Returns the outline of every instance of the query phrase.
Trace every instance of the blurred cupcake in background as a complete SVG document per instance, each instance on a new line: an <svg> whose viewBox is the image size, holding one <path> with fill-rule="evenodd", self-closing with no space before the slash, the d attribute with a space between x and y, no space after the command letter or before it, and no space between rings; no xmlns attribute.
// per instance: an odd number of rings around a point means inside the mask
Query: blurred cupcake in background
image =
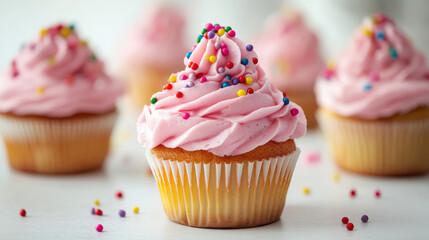
<svg viewBox="0 0 429 240"><path fill-rule="evenodd" d="M312 30L306 26L305 22L301 14L289 8L285 8L280 12L275 14L267 20L264 30L260 33L256 39L255 46L259 54L259 60L261 65L266 73L269 80L272 81L277 88L286 93L287 97L292 99L304 109L307 119L309 128L313 128L317 126L315 115L317 107L313 89L316 79L324 64L319 49L318 39Z"/></svg>
<svg viewBox="0 0 429 240"><path fill-rule="evenodd" d="M86 42L80 39L73 25L60 24L41 30L39 37L25 46L5 71L1 72L0 79L0 131L4 141L10 165L16 169L29 172L58 174L80 172L100 168L108 152L110 135L117 117L115 102L122 94L123 88L121 83L111 78L105 73L103 63L96 56L88 46Z"/></svg>
<svg viewBox="0 0 429 240"><path fill-rule="evenodd" d="M146 104L150 104L150 99L153 94L161 89L168 82L168 78L172 72L178 71L181 67L187 51L184 44L185 19L178 8L170 4L154 4L141 15L136 23L125 37L121 45L120 51L121 69L121 76L126 81L129 99L132 105L139 110Z"/></svg>
<svg viewBox="0 0 429 240"><path fill-rule="evenodd" d="M429 70L424 55L414 48L410 41L388 16L377 14L375 16L365 19L354 35L348 47L337 63L324 70L316 85L317 100L321 107L317 114L322 129L329 143L333 158L340 167L355 172L376 175L409 175L429 172L429 149L426 145L429 141Z"/></svg>

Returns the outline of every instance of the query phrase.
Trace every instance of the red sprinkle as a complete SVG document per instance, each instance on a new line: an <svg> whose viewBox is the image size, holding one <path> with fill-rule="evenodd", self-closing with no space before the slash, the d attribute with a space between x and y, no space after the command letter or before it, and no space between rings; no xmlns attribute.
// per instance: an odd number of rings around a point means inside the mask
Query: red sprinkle
<svg viewBox="0 0 429 240"><path fill-rule="evenodd" d="M102 210L100 209L95 209L94 213L99 216L102 216L103 214Z"/></svg>
<svg viewBox="0 0 429 240"><path fill-rule="evenodd" d="M233 69L234 64L231 62L227 62L226 64L227 68L231 69L232 67Z"/></svg>
<svg viewBox="0 0 429 240"><path fill-rule="evenodd" d="M381 196L381 191L379 190L375 190L375 193L374 194L376 198L380 198Z"/></svg>
<svg viewBox="0 0 429 240"><path fill-rule="evenodd" d="M122 198L123 197L123 193L121 191L117 191L116 194L117 199L118 198Z"/></svg>
<svg viewBox="0 0 429 240"><path fill-rule="evenodd" d="M296 108L292 108L290 112L292 116L296 116L299 112L300 111Z"/></svg>
<svg viewBox="0 0 429 240"><path fill-rule="evenodd" d="M343 217L342 219L342 223L345 224L346 224L350 221L349 220L347 217Z"/></svg>
<svg viewBox="0 0 429 240"><path fill-rule="evenodd" d="M283 97L286 97L288 95L284 92L281 93L283 93Z"/></svg>
<svg viewBox="0 0 429 240"><path fill-rule="evenodd" d="M203 77L204 73L199 73L196 75L196 79L198 79L202 77Z"/></svg>
<svg viewBox="0 0 429 240"><path fill-rule="evenodd" d="M247 91L248 94L253 94L254 92L255 91L251 88L248 88Z"/></svg>
<svg viewBox="0 0 429 240"><path fill-rule="evenodd" d="M244 76L240 76L239 79L240 84L241 83L245 83L246 81L246 80Z"/></svg>
<svg viewBox="0 0 429 240"><path fill-rule="evenodd" d="M208 32L204 33L203 37L207 39L208 39L208 34L206 33Z"/></svg>
<svg viewBox="0 0 429 240"><path fill-rule="evenodd" d="M189 62L188 67L188 68L192 68L191 67L193 63L194 62Z"/></svg>
<svg viewBox="0 0 429 240"><path fill-rule="evenodd" d="M258 63L258 59L255 57L253 58L252 59L253 63L256 64Z"/></svg>
<svg viewBox="0 0 429 240"><path fill-rule="evenodd" d="M354 227L353 223L348 223L346 226L346 228L350 231L351 231L355 228Z"/></svg>
<svg viewBox="0 0 429 240"><path fill-rule="evenodd" d="M350 196L353 197L355 197L357 193L358 192L354 189L353 188L350 192Z"/></svg>
<svg viewBox="0 0 429 240"><path fill-rule="evenodd" d="M183 97L183 93L179 91L176 93L176 97L178 98L182 98Z"/></svg>
<svg viewBox="0 0 429 240"><path fill-rule="evenodd" d="M173 84L167 84L163 86L163 90L171 90L173 86L171 85Z"/></svg>
<svg viewBox="0 0 429 240"><path fill-rule="evenodd" d="M26 215L26 210L25 209L21 209L19 212L19 214L23 217L27 216Z"/></svg>
<svg viewBox="0 0 429 240"><path fill-rule="evenodd" d="M71 75L66 78L66 83L69 85L73 85L75 79L74 76Z"/></svg>
<svg viewBox="0 0 429 240"><path fill-rule="evenodd" d="M199 68L198 64L196 63L192 63L191 68L191 69L196 70Z"/></svg>

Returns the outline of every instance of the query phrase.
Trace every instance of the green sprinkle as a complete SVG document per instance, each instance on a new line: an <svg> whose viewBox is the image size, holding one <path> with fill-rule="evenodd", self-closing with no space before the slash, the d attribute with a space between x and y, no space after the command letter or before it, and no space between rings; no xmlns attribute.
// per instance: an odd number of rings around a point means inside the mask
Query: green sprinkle
<svg viewBox="0 0 429 240"><path fill-rule="evenodd" d="M157 97L156 99L155 97L151 99L151 103L154 104L157 102Z"/></svg>
<svg viewBox="0 0 429 240"><path fill-rule="evenodd" d="M233 29L229 26L228 25L225 29L226 33L227 32L231 30Z"/></svg>
<svg viewBox="0 0 429 240"><path fill-rule="evenodd" d="M208 30L204 28L202 31L202 35L204 35L207 31Z"/></svg>

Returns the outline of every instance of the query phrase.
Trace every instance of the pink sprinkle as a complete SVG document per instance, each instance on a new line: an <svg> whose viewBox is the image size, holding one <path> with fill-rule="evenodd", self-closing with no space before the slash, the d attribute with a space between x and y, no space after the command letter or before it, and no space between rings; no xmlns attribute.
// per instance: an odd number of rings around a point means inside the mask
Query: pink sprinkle
<svg viewBox="0 0 429 240"><path fill-rule="evenodd" d="M311 153L307 153L305 157L308 164L309 163L315 163L319 161L320 159L320 153L316 152L309 152Z"/></svg>
<svg viewBox="0 0 429 240"><path fill-rule="evenodd" d="M191 50L191 52L193 52L197 46L198 45L194 45Z"/></svg>
<svg viewBox="0 0 429 240"><path fill-rule="evenodd" d="M183 80L187 80L188 78L188 76L186 75L181 75L180 79Z"/></svg>
<svg viewBox="0 0 429 240"><path fill-rule="evenodd" d="M189 113L185 113L182 115L183 119L187 120L190 116L190 114Z"/></svg>
<svg viewBox="0 0 429 240"><path fill-rule="evenodd" d="M371 72L369 76L369 77L371 81L371 82L375 82L380 79L379 78L378 74L375 72Z"/></svg>
<svg viewBox="0 0 429 240"><path fill-rule="evenodd" d="M73 49L77 46L77 42L75 40L71 40L67 42L67 45L69 49Z"/></svg>
<svg viewBox="0 0 429 240"><path fill-rule="evenodd" d="M222 50L221 50L223 55L228 55L229 54L229 50L226 48L222 48Z"/></svg>
<svg viewBox="0 0 429 240"><path fill-rule="evenodd" d="M97 230L95 231L102 232L103 230L103 226L100 224L98 224L95 229Z"/></svg>
<svg viewBox="0 0 429 240"><path fill-rule="evenodd" d="M201 76L200 83L203 83L207 81L206 77L204 75L202 78Z"/></svg>
<svg viewBox="0 0 429 240"><path fill-rule="evenodd" d="M299 112L300 111L296 108L292 108L290 112L292 116L296 116Z"/></svg>
<svg viewBox="0 0 429 240"><path fill-rule="evenodd" d="M210 31L213 27L214 26L210 23L208 23L208 25L207 23L205 27L207 31Z"/></svg>
<svg viewBox="0 0 429 240"><path fill-rule="evenodd" d="M217 31L222 27L220 25L216 25L215 27L214 25L215 31Z"/></svg>
<svg viewBox="0 0 429 240"><path fill-rule="evenodd" d="M381 196L381 191L380 190L376 190L374 193L374 194L376 198L380 198Z"/></svg>
<svg viewBox="0 0 429 240"><path fill-rule="evenodd" d="M229 36L231 37L235 37L236 34L234 30L230 30L228 33Z"/></svg>
<svg viewBox="0 0 429 240"><path fill-rule="evenodd" d="M222 43L221 46L221 48L227 48L227 45L224 43Z"/></svg>
<svg viewBox="0 0 429 240"><path fill-rule="evenodd" d="M19 75L19 72L16 70L14 70L12 74L12 77L15 78Z"/></svg>
<svg viewBox="0 0 429 240"><path fill-rule="evenodd" d="M327 79L329 79L334 75L334 71L328 69L324 69L323 72L323 77Z"/></svg>

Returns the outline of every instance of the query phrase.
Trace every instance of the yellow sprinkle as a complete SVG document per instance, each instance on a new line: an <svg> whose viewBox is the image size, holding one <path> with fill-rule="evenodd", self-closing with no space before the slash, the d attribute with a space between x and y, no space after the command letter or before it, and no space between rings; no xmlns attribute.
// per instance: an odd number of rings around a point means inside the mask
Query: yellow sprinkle
<svg viewBox="0 0 429 240"><path fill-rule="evenodd" d="M43 36L44 36L48 33L47 29L41 29L40 31L40 35Z"/></svg>
<svg viewBox="0 0 429 240"><path fill-rule="evenodd" d="M177 78L177 76L176 75L172 75L169 77L169 81L172 83L176 82Z"/></svg>
<svg viewBox="0 0 429 240"><path fill-rule="evenodd" d="M209 56L207 55L204 57L208 60L209 60Z"/></svg>
<svg viewBox="0 0 429 240"><path fill-rule="evenodd" d="M80 44L85 47L87 46L87 41L83 40L80 40Z"/></svg>
<svg viewBox="0 0 429 240"><path fill-rule="evenodd" d="M39 96L43 95L44 91L45 91L44 87L40 86L38 88L37 86L36 92Z"/></svg>
<svg viewBox="0 0 429 240"><path fill-rule="evenodd" d="M133 212L137 214L139 213L139 209L136 205L133 209Z"/></svg>
<svg viewBox="0 0 429 240"><path fill-rule="evenodd" d="M302 194L307 195L311 194L310 193L310 189L306 187L302 188Z"/></svg>
<svg viewBox="0 0 429 240"><path fill-rule="evenodd" d="M331 61L328 61L327 65L327 69L330 70L335 70L335 62L333 60L329 60Z"/></svg>
<svg viewBox="0 0 429 240"><path fill-rule="evenodd" d="M55 65L56 61L54 56L50 56L49 58L48 56L48 60L47 58L48 63L50 66Z"/></svg>
<svg viewBox="0 0 429 240"><path fill-rule="evenodd" d="M332 176L332 178L334 182L338 182L340 179L340 174L338 173L334 173Z"/></svg>
<svg viewBox="0 0 429 240"><path fill-rule="evenodd" d="M221 36L224 35L225 31L225 30L221 28L222 29L219 29L217 34L219 35L217 36Z"/></svg>
<svg viewBox="0 0 429 240"><path fill-rule="evenodd" d="M246 84L251 85L253 83L253 79L250 77L246 77Z"/></svg>
<svg viewBox="0 0 429 240"><path fill-rule="evenodd" d="M372 36L372 31L370 29L366 28L362 28L362 31L365 36L370 37Z"/></svg>
<svg viewBox="0 0 429 240"><path fill-rule="evenodd" d="M71 33L71 32L70 28L66 27L62 27L61 32L60 30L60 34L64 37L68 37Z"/></svg>
<svg viewBox="0 0 429 240"><path fill-rule="evenodd" d="M216 62L216 56L213 55L209 57L209 61L212 63Z"/></svg>
<svg viewBox="0 0 429 240"><path fill-rule="evenodd" d="M246 92L242 89L240 89L237 93L237 94L239 97L247 95L246 94Z"/></svg>
<svg viewBox="0 0 429 240"><path fill-rule="evenodd" d="M100 204L99 200L95 200L94 203L94 205L99 206Z"/></svg>

